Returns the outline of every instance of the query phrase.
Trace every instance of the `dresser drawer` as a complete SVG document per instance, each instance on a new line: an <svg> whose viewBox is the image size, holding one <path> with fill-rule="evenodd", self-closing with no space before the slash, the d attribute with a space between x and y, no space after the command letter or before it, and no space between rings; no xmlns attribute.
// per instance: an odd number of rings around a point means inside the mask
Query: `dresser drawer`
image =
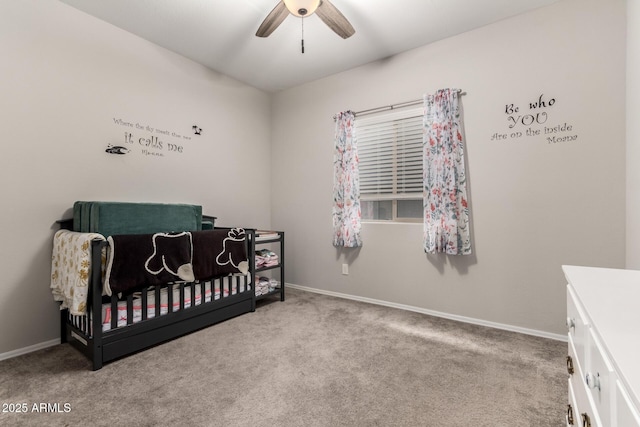
<svg viewBox="0 0 640 427"><path fill-rule="evenodd" d="M574 341L569 334L568 341L568 349L567 368L567 372L569 375L569 379L572 379L573 377L577 377L579 381L583 381L583 375L584 369L581 364L584 364L584 357L580 358L577 354L575 345Z"/></svg>
<svg viewBox="0 0 640 427"><path fill-rule="evenodd" d="M580 427L589 425L592 427L605 427L600 422L595 405L592 398L589 393L585 380L584 372L579 359L576 355L576 350L572 341L571 337L569 337L568 348L568 354L573 362L573 374L569 375L569 394L573 393L572 397L574 401L573 405L574 425ZM583 416L588 418L588 424L583 423Z"/></svg>
<svg viewBox="0 0 640 427"><path fill-rule="evenodd" d="M597 410L600 419L604 425L613 425L612 414L612 409L614 404L615 386L615 375L612 366L604 352L602 345L591 328L588 329L587 349L587 357L583 373L586 386Z"/></svg>
<svg viewBox="0 0 640 427"><path fill-rule="evenodd" d="M615 410L616 416L615 425L622 427L640 427L640 415L632 403L625 389L618 379L616 382L616 412Z"/></svg>
<svg viewBox="0 0 640 427"><path fill-rule="evenodd" d="M576 401L575 394L573 390L573 385L570 378L568 380L568 398L567 413L565 417L566 425L569 426L579 426L579 407Z"/></svg>
<svg viewBox="0 0 640 427"><path fill-rule="evenodd" d="M584 314L571 286L567 286L567 316L566 323L569 337L573 340L577 356L580 360L584 360L586 353L586 346L588 323L586 316Z"/></svg>
<svg viewBox="0 0 640 427"><path fill-rule="evenodd" d="M569 380L570 382L570 387L572 388L575 398L574 424L579 427L610 427L609 424L602 424L586 388L583 381L579 378L574 376L574 378Z"/></svg>

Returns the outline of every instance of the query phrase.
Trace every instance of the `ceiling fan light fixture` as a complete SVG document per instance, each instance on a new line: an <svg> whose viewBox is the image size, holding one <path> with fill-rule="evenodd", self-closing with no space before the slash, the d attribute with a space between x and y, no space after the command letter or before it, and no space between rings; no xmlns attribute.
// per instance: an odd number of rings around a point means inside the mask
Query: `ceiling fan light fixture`
<svg viewBox="0 0 640 427"><path fill-rule="evenodd" d="M289 11L294 15L300 17L308 16L314 13L320 4L321 0L283 0L284 3Z"/></svg>

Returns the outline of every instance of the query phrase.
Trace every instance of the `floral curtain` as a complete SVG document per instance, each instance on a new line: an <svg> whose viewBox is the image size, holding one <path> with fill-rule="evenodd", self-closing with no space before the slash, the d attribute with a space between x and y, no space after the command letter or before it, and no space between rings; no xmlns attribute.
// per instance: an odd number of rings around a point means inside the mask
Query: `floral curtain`
<svg viewBox="0 0 640 427"><path fill-rule="evenodd" d="M334 160L334 185L333 226L334 230L333 241L333 246L354 247L363 246L360 236L361 220L358 159L356 140L353 129L355 114L349 110L338 114L336 118Z"/></svg>
<svg viewBox="0 0 640 427"><path fill-rule="evenodd" d="M425 95L424 100L425 109L423 147L423 172L424 188L423 195L424 217L424 249L426 253L444 253L452 255L466 255L471 253L471 245L469 225L469 209L466 188L466 180L464 156L464 145L459 106L459 91L455 89L441 89L434 95Z"/></svg>

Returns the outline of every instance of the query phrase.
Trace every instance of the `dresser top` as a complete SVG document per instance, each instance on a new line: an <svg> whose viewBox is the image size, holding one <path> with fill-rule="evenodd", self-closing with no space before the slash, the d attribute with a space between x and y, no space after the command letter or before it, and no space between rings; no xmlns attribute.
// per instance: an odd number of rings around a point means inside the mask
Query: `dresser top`
<svg viewBox="0 0 640 427"><path fill-rule="evenodd" d="M587 320L606 349L610 360L622 378L636 405L640 409L640 271L634 270L613 269L589 267L563 266L563 270L568 282L574 289L579 300L586 312Z"/></svg>

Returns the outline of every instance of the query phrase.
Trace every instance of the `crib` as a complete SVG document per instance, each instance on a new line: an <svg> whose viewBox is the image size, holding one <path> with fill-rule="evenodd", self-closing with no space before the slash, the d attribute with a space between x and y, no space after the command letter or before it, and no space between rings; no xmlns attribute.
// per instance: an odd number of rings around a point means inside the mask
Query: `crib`
<svg viewBox="0 0 640 427"><path fill-rule="evenodd" d="M202 215L200 205L188 205L111 202L75 202L73 219L58 221L61 229L88 236L111 236L105 239L95 238L87 242L90 259L87 280L86 312L79 314L67 308L61 309L61 341L69 343L88 357L94 370L101 369L105 363L144 350L161 343L255 310L255 297L252 280L256 262L248 252L255 235L253 229L240 229L244 234L243 240L235 239L234 243L243 245L246 254L247 272L222 275L191 280L170 280L143 284L124 291L104 292L109 286L107 271L111 266L113 245L117 236L130 235L143 239L153 233L187 231L194 236L207 230L225 233L230 229L215 226L215 217Z"/></svg>

